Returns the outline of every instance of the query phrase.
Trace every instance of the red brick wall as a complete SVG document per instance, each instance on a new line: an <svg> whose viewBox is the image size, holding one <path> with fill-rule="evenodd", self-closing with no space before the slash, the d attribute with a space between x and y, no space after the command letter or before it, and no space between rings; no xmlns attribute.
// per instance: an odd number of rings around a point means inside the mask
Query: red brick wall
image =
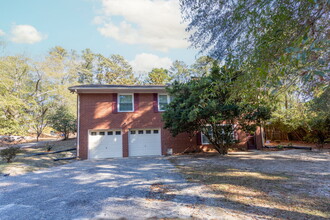
<svg viewBox="0 0 330 220"><path fill-rule="evenodd" d="M162 155L166 154L168 148L172 148L174 153L190 151L203 146L197 142L196 136L191 137L188 133L183 133L173 138L168 130L163 129L163 123L161 120L161 112L155 111L155 95L151 93L142 93L138 94L138 101L134 103L135 112L118 112L116 104L117 100L117 94L79 94L80 111L79 146L79 157L83 159L88 159L88 130L97 129L121 129L123 136L123 156L128 157L128 130L132 128L136 129L141 128L161 128L161 133ZM246 149L246 137L245 132L239 131L238 136L240 142L234 147Z"/></svg>
<svg viewBox="0 0 330 220"><path fill-rule="evenodd" d="M95 129L122 129L123 139L123 156L128 156L128 129L135 128L135 129L142 128L161 128L161 132L162 154L166 154L168 148L173 148L173 153L181 152L188 148L196 145L196 138L192 137L192 138L187 134L181 134L174 138L171 135L169 131L163 129L163 123L161 120L161 112L155 112L153 106L154 95L151 92L150 94L140 93L138 96L139 102L135 104L135 109L139 109L134 112L116 112L115 106L116 98L113 94L79 94L80 98L80 117L79 140L79 157L83 159L88 159L88 130Z"/></svg>

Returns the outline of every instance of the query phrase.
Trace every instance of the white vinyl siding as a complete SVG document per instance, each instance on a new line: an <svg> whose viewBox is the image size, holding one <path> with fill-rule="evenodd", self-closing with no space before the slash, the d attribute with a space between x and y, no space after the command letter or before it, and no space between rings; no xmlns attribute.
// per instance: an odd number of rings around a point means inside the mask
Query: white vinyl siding
<svg viewBox="0 0 330 220"><path fill-rule="evenodd" d="M118 111L121 112L133 112L134 110L134 95L132 94L118 94Z"/></svg>

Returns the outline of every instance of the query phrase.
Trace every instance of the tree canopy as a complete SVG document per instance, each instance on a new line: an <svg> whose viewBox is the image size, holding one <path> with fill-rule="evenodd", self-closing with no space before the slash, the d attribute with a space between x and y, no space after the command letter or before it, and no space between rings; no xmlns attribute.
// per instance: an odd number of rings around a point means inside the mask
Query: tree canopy
<svg viewBox="0 0 330 220"><path fill-rule="evenodd" d="M147 84L160 85L164 85L170 82L171 76L170 78L169 71L167 69L161 68L154 68L150 73L149 71L146 81Z"/></svg>
<svg viewBox="0 0 330 220"><path fill-rule="evenodd" d="M133 73L132 68L126 60L121 55L110 55L108 58L100 54L93 53L90 49L86 49L80 54L75 51L66 49L60 46L57 46L50 49L46 55L37 59L33 59L22 55L10 56L0 56L0 134L8 134L23 135L29 133L36 133L38 137L49 124L49 116L55 113L53 111L61 106L66 106L69 113L75 116L76 112L76 95L70 93L68 87L82 83L124 84L142 83L137 81Z"/></svg>
<svg viewBox="0 0 330 220"><path fill-rule="evenodd" d="M58 106L55 111L49 116L49 120L52 127L63 134L64 134L64 139L68 139L70 133L72 133L76 132L77 128L76 119L75 120L75 115L70 112L67 106Z"/></svg>
<svg viewBox="0 0 330 220"><path fill-rule="evenodd" d="M329 48L330 20L330 3L326 0L315 1L311 0L255 0L221 1L213 0L209 1L187 0L180 0L184 19L189 23L187 30L191 33L189 40L193 47L200 49L201 53L206 53L216 59L225 61L227 65L242 70L246 73L241 79L248 88L274 86L282 86L284 80L291 79L290 84L304 83L317 84L324 84L330 80L329 74L330 52Z"/></svg>
<svg viewBox="0 0 330 220"><path fill-rule="evenodd" d="M163 115L163 119L165 123L165 128L169 129L173 136L183 132L187 132L193 134L197 131L202 131L216 150L221 154L226 154L228 149L235 141L233 138L233 132L242 129L253 133L256 127L264 120L269 119L270 110L268 106L252 103L240 103L239 99L233 100L229 100L230 87L234 84L237 76L242 73L233 71L224 67L220 68L214 64L210 75L191 80L185 83L175 82L168 88L168 91L173 98L172 102L168 106Z"/></svg>
<svg viewBox="0 0 330 220"><path fill-rule="evenodd" d="M330 2L326 0L253 0L219 1L180 0L181 9L184 20L189 24L187 30L190 34L190 40L192 47L199 49L201 54L206 54L219 61L230 68L243 73L236 79L236 83L231 88L231 99L234 100L240 97L242 101L248 103L252 101L270 103L275 110L270 121L270 125L279 128L287 133L294 132L303 140L313 129L325 127L319 125L327 122L325 114L314 110L316 100L322 106L326 101L325 95L329 89L330 75L330 40ZM329 138L329 133L325 132Z"/></svg>

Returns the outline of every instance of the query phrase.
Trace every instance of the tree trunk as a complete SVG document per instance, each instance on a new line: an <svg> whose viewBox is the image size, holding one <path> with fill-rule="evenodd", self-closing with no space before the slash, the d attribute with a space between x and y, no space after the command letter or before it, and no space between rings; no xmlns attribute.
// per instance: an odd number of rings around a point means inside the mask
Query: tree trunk
<svg viewBox="0 0 330 220"><path fill-rule="evenodd" d="M62 140L67 140L67 131L65 127L63 134L64 132L64 139Z"/></svg>
<svg viewBox="0 0 330 220"><path fill-rule="evenodd" d="M41 133L37 132L37 143L39 140L39 136L40 138Z"/></svg>
<svg viewBox="0 0 330 220"><path fill-rule="evenodd" d="M215 149L216 149L219 154L224 155L228 154L228 148L226 146L214 145L213 145Z"/></svg>

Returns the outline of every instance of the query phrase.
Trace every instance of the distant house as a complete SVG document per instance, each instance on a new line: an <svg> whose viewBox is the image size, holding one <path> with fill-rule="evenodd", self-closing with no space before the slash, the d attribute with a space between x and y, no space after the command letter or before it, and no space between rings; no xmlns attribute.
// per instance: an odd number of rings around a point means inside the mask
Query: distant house
<svg viewBox="0 0 330 220"><path fill-rule="evenodd" d="M168 130L164 129L161 116L170 100L170 96L166 93L165 86L148 85L144 86L112 85L81 85L68 88L70 91L77 93L78 111L78 157L85 159L91 159L136 156L161 155L194 151L201 148L210 146L207 139L203 134L196 132L196 136L191 136L187 133L183 133L173 138ZM238 132L235 136L240 142L237 147L246 149L248 146L248 141L244 132ZM250 146L259 148L261 147L260 134L252 138L255 143Z"/></svg>

